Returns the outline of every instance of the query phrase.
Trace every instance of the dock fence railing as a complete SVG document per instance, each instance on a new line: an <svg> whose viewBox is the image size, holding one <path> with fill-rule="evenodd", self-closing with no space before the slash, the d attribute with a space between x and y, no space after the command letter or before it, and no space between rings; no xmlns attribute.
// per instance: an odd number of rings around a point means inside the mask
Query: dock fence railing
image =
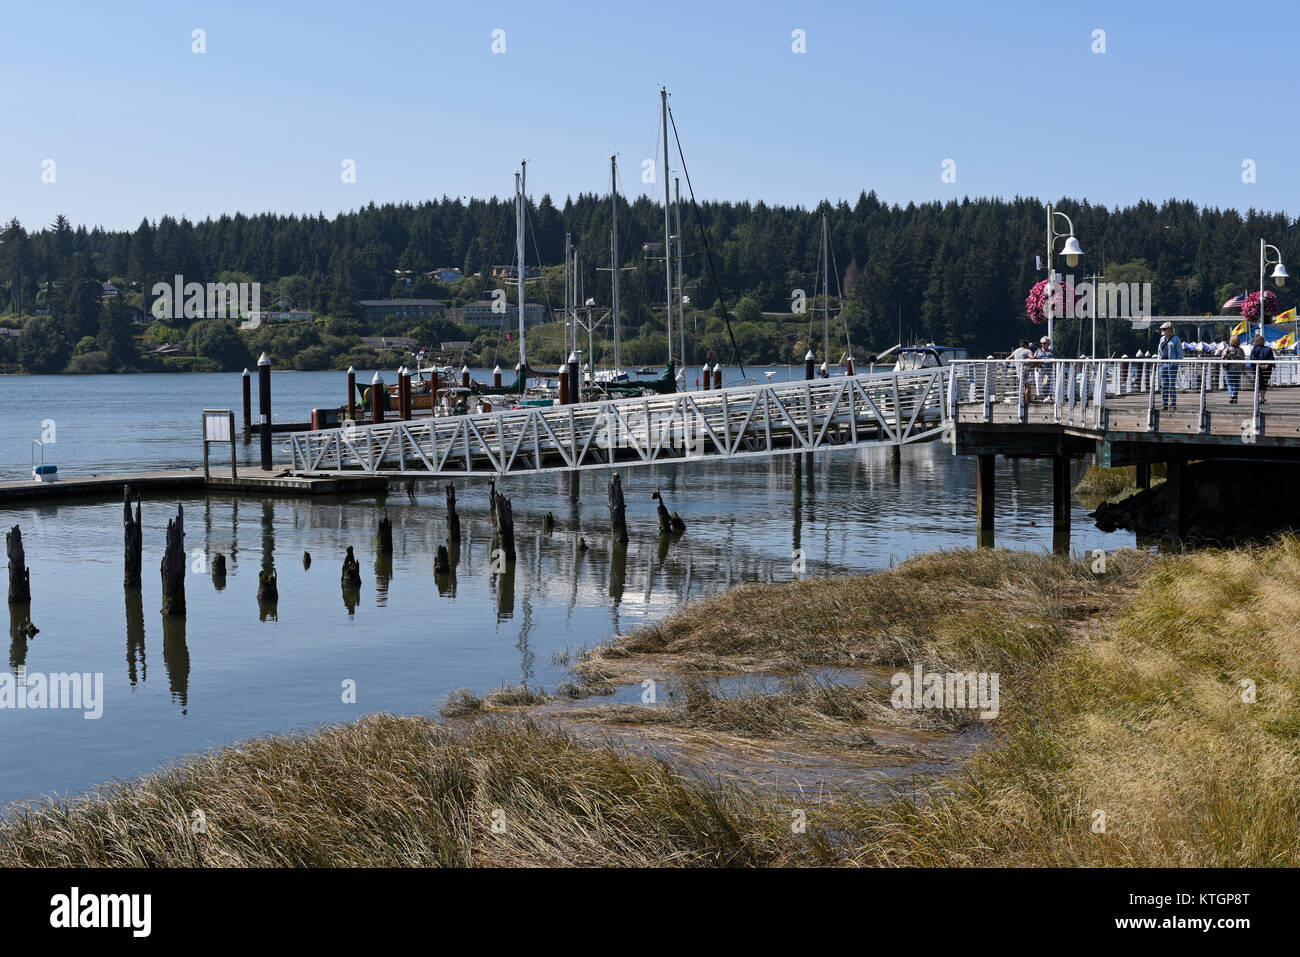
<svg viewBox="0 0 1300 957"><path fill-rule="evenodd" d="M1156 402L1176 404L1181 396L1194 395L1203 430L1208 429L1207 402L1212 393L1225 393L1240 406L1248 397L1256 433L1259 427L1260 406L1270 388L1300 385L1300 357L1290 356L1267 360L1233 359L1195 355L1172 361L1153 357L1085 359L992 359L955 361L950 368L950 418L978 422L1006 421L1005 409L1014 407L1013 420L1028 423L1034 405L1050 406L1053 422L1095 429L1106 428L1108 401L1118 397L1145 396L1147 409L1146 428L1157 429Z"/></svg>

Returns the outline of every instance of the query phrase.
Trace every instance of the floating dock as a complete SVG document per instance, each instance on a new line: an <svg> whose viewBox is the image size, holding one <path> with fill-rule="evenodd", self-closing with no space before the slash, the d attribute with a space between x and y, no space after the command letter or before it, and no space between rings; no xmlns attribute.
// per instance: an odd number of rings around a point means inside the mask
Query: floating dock
<svg viewBox="0 0 1300 957"><path fill-rule="evenodd" d="M192 493L215 492L263 494L290 496L307 496L374 493L386 490L388 480L376 476L293 475L287 470L266 471L252 467L240 467L237 478L232 478L230 469L211 469L206 479L201 468L128 473L108 473L62 477L56 482L22 481L0 482L0 505L35 500L60 501L73 498L120 498L125 484L142 493L186 491Z"/></svg>

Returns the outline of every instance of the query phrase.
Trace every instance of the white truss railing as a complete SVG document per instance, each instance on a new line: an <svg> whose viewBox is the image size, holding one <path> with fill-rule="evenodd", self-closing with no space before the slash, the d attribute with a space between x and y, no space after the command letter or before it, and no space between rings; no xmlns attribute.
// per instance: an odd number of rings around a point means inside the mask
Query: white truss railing
<svg viewBox="0 0 1300 957"><path fill-rule="evenodd" d="M703 458L740 458L863 444L903 444L935 438L949 422L949 369L933 368L904 372L886 372L678 394L389 422L293 434L288 443L295 473L349 473L441 477L479 473L486 477L517 472L599 469Z"/></svg>

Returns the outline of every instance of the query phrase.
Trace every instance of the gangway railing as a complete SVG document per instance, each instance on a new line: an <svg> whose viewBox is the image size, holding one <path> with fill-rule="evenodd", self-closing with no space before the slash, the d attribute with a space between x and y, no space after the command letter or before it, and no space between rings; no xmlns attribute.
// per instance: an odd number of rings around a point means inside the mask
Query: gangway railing
<svg viewBox="0 0 1300 957"><path fill-rule="evenodd" d="M949 368L937 368L865 374L545 407L528 407L487 413L439 416L369 425L348 423L341 428L294 433L288 444L293 471L303 473L358 473L436 477L481 474L485 477L519 472L600 469L707 458L729 459L869 444L905 444L938 438L950 421Z"/></svg>

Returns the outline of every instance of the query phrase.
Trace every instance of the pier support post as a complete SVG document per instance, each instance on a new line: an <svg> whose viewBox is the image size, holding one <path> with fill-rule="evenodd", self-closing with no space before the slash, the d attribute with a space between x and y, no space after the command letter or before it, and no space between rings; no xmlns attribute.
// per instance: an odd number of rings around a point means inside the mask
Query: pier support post
<svg viewBox="0 0 1300 957"><path fill-rule="evenodd" d="M891 476L896 480L900 479L901 469L901 444L894 444L889 446L889 458L890 462Z"/></svg>
<svg viewBox="0 0 1300 957"><path fill-rule="evenodd" d="M1186 535L1190 510L1191 492L1186 474L1187 464L1181 460L1171 460L1166 463L1165 499L1166 503L1166 538L1174 540L1182 540Z"/></svg>
<svg viewBox="0 0 1300 957"><path fill-rule="evenodd" d="M1068 455L1057 454L1052 457L1053 505L1053 524L1056 529L1068 528L1070 523L1071 490L1070 485L1070 459Z"/></svg>
<svg viewBox="0 0 1300 957"><path fill-rule="evenodd" d="M995 466L996 456L991 453L977 455L977 503L978 529L983 532L994 530L995 498Z"/></svg>
<svg viewBox="0 0 1300 957"><path fill-rule="evenodd" d="M259 427L260 449L260 468L269 472L272 468L272 441L271 420L272 416L271 393L271 361L265 351L258 360L259 378Z"/></svg>
<svg viewBox="0 0 1300 957"><path fill-rule="evenodd" d="M165 551L161 564L162 590L162 604L161 613L165 616L184 616L186 612L185 588L186 556L184 547L183 514L183 507L178 505L176 518L168 520Z"/></svg>
<svg viewBox="0 0 1300 957"><path fill-rule="evenodd" d="M580 376L579 361L575 351L570 353L568 360L568 378L570 393L569 404L575 404L580 401Z"/></svg>
<svg viewBox="0 0 1300 957"><path fill-rule="evenodd" d="M722 387L722 375L723 377L722 367L720 363L714 365L713 374L713 386L715 390L720 390Z"/></svg>
<svg viewBox="0 0 1300 957"><path fill-rule="evenodd" d="M377 550L380 555L391 555L393 552L392 523L386 512L379 523L377 535Z"/></svg>
<svg viewBox="0 0 1300 957"><path fill-rule="evenodd" d="M246 442L251 437L251 376L249 370L245 368L242 374L242 419L243 436Z"/></svg>
<svg viewBox="0 0 1300 957"><path fill-rule="evenodd" d="M141 588L142 550L142 539L140 501L137 497L134 517L131 508L131 488L129 484L123 486L124 499L124 588L137 589Z"/></svg>
<svg viewBox="0 0 1300 957"><path fill-rule="evenodd" d="M385 393L380 375L377 371L372 378L371 392L371 418L372 424L381 424L384 419L384 410L383 405Z"/></svg>
<svg viewBox="0 0 1300 957"><path fill-rule="evenodd" d="M805 367L805 380L812 380L814 377L814 365L815 359L814 354L810 348L804 357Z"/></svg>
<svg viewBox="0 0 1300 957"><path fill-rule="evenodd" d="M1151 468L1149 463L1141 463L1136 466L1136 473L1135 484L1138 489L1146 490L1150 488L1150 480Z"/></svg>
<svg viewBox="0 0 1300 957"><path fill-rule="evenodd" d="M710 390L712 378L710 366L706 360L702 368L702 391Z"/></svg>
<svg viewBox="0 0 1300 957"><path fill-rule="evenodd" d="M608 504L610 515L611 536L615 543L626 544L629 540L626 523L624 496L621 483L621 478L616 472L610 482L608 493Z"/></svg>
<svg viewBox="0 0 1300 957"><path fill-rule="evenodd" d="M356 375L355 370L351 365L347 371L347 419L355 423L356 417Z"/></svg>

